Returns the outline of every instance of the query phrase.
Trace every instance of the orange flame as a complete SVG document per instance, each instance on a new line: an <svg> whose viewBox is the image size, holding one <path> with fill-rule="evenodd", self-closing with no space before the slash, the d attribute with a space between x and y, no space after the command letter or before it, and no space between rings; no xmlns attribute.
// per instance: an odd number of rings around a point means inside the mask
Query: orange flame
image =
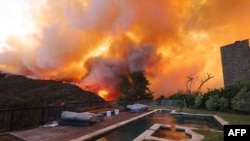
<svg viewBox="0 0 250 141"><path fill-rule="evenodd" d="M99 96L105 99L106 99L108 95L108 91L104 90L99 90L98 93Z"/></svg>

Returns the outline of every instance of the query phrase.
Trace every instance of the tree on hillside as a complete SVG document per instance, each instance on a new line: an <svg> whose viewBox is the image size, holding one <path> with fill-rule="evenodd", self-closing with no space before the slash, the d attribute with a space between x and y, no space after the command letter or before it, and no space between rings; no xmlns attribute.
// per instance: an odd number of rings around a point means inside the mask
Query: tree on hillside
<svg viewBox="0 0 250 141"><path fill-rule="evenodd" d="M119 84L120 92L121 92L121 96L120 100L129 101L146 100L152 100L153 98L153 93L149 88L150 83L149 82L144 75L143 71L136 71L129 74L122 74L121 76L121 80Z"/></svg>

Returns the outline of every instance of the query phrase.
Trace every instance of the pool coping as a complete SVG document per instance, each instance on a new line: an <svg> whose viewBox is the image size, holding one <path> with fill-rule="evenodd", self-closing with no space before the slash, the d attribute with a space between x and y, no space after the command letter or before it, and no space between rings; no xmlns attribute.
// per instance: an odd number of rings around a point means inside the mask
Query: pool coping
<svg viewBox="0 0 250 141"><path fill-rule="evenodd" d="M148 129L134 139L133 141L141 141L145 139L149 140L166 141L174 141L171 139L169 139L157 137L153 136L154 133L158 130L159 130L160 127L164 127L171 128L171 125L168 125L156 123L153 125ZM176 130L182 130L186 135L190 135L192 137L189 139L184 141L200 141L204 139L204 136L195 132L192 131L193 128L186 127L180 126L175 126Z"/></svg>
<svg viewBox="0 0 250 141"><path fill-rule="evenodd" d="M122 126L128 123L132 122L141 118L157 111L158 109L151 111L146 113L132 118L121 122L107 127L91 133L77 138L70 140L71 141L78 141L89 140L97 136L105 133L112 130Z"/></svg>

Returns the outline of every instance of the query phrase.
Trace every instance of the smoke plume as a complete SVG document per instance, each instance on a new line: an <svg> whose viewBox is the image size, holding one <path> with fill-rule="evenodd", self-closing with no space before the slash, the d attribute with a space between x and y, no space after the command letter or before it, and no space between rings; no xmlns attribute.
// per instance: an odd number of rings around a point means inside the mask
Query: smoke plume
<svg viewBox="0 0 250 141"><path fill-rule="evenodd" d="M117 86L119 82L119 75L123 73L128 73L139 70L143 70L151 83L150 87L155 93L155 97L162 95L167 96L179 90L185 90L186 76L193 74L198 78L203 77L206 72L216 76L207 83L206 88L223 87L223 82L220 55L220 46L234 42L236 40L241 40L249 37L250 25L249 27L250 2L246 0L239 1L231 0L192 0L185 1L161 0L154 1L152 0L81 0L50 0L37 3L33 1L29 1L29 10L24 12L31 17L34 28L32 32L23 36L11 35L0 48L0 70L24 75L39 79L53 79L74 82L83 88L97 93L101 90L106 90L109 94L104 96L108 100L114 99L120 96Z"/></svg>

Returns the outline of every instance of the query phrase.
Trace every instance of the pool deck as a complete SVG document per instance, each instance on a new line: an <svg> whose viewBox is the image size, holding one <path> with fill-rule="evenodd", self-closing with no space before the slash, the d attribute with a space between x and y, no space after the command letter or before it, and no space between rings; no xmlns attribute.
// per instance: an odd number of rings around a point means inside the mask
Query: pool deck
<svg viewBox="0 0 250 141"><path fill-rule="evenodd" d="M31 129L20 131L15 131L8 133L19 138L26 141L78 141L89 140L94 136L96 136L106 132L138 119L153 112L155 112L151 110L149 110L144 112L138 113L133 113L129 111L123 112L121 112L117 115L113 115L112 113L111 117L104 117L104 120L100 122L95 123L89 126L82 127L78 126L61 126L61 125L54 127L42 127Z"/></svg>

